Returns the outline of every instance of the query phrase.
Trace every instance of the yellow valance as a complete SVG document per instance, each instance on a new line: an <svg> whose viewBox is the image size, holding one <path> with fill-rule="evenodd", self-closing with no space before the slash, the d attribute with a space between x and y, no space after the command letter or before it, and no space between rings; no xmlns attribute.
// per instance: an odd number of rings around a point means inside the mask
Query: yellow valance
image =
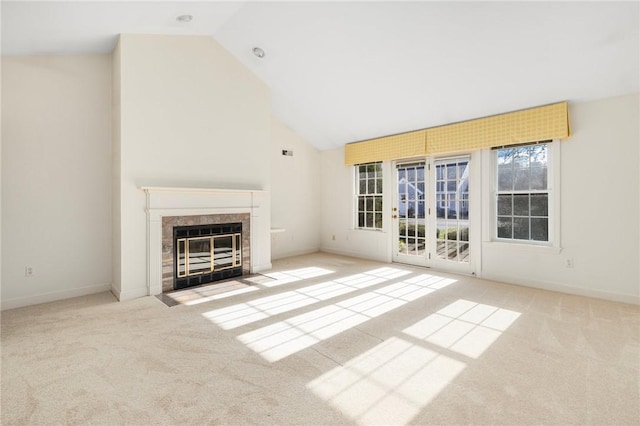
<svg viewBox="0 0 640 426"><path fill-rule="evenodd" d="M426 155L426 142L425 138L426 132L423 130L406 133L360 142L345 145L345 164L349 165L397 159L402 158L409 158L421 155Z"/></svg>
<svg viewBox="0 0 640 426"><path fill-rule="evenodd" d="M427 129L427 154L474 150L512 144L555 139L565 139L570 137L570 129L567 102L554 104L483 118Z"/></svg>
<svg viewBox="0 0 640 426"><path fill-rule="evenodd" d="M565 139L571 136L567 102L553 104L462 122L350 144L345 145L345 164L350 165L371 162L409 158L422 155L468 151L512 144L555 139Z"/></svg>

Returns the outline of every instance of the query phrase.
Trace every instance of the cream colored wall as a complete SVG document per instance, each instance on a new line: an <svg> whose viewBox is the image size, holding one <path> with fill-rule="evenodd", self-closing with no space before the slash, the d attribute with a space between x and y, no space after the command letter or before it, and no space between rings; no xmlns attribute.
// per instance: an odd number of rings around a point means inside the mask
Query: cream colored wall
<svg viewBox="0 0 640 426"><path fill-rule="evenodd" d="M530 286L633 303L638 303L640 295L639 250L639 193L640 179L638 163L640 142L639 127L639 96L638 94L595 101L570 104L571 123L574 134L570 140L561 142L560 213L560 250L538 250L528 247L483 241L481 251L481 264L477 272L481 277ZM390 260L392 242L388 220L385 222L383 232L353 230L353 172L351 167L344 166L342 149L322 151L322 217L321 250L379 260ZM481 201L484 207L492 201L491 187L487 171L490 166L488 150L483 157L482 168ZM385 205L390 207L389 200L394 184L385 184ZM489 209L482 208L482 225L488 227L491 222L486 216ZM566 268L567 259L571 260L574 266ZM491 235L485 228L483 235ZM384 163L388 170L391 164Z"/></svg>
<svg viewBox="0 0 640 426"><path fill-rule="evenodd" d="M269 190L270 173L268 92L266 85L209 36L122 35L120 39L120 148L117 175L120 194L120 220L121 240L115 251L116 258L120 259L120 271L114 281L121 287L112 290L123 300L147 294L146 279L146 231L145 198L140 186L232 188ZM268 244L251 254L260 258L259 270L270 266L270 248ZM257 230L269 241L270 206L267 197L261 209L266 228Z"/></svg>
<svg viewBox="0 0 640 426"><path fill-rule="evenodd" d="M83 55L79 56L2 56L2 67L2 309L10 308L108 290L111 285L111 252L112 230L111 195L111 55ZM33 266L34 276L25 278L25 266Z"/></svg>
<svg viewBox="0 0 640 426"><path fill-rule="evenodd" d="M344 148L321 151L321 179L322 183L321 196L321 250L332 253L369 259L385 262L391 262L390 244L391 240L390 215L383 215L383 230L362 230L354 229L354 169L344 165ZM390 206L392 182L391 177L391 163L387 161L383 163L383 189L383 202L384 206Z"/></svg>
<svg viewBox="0 0 640 426"><path fill-rule="evenodd" d="M271 120L271 218L272 226L285 231L271 234L271 244L272 258L275 259L318 251L320 246L320 191L321 187L320 174L320 152L272 115ZM285 149L293 151L294 156L283 156L281 151Z"/></svg>
<svg viewBox="0 0 640 426"><path fill-rule="evenodd" d="M571 139L561 142L560 212L561 216L560 233L561 252L532 252L526 249L517 250L495 243L483 243L482 260L482 275L488 278L566 292L636 303L640 302L640 276L637 265L640 258L640 231L638 220L640 214L638 193L640 184L638 161L640 143L639 98L638 94L570 105L570 115L573 134ZM567 259L573 263L573 268L566 267Z"/></svg>

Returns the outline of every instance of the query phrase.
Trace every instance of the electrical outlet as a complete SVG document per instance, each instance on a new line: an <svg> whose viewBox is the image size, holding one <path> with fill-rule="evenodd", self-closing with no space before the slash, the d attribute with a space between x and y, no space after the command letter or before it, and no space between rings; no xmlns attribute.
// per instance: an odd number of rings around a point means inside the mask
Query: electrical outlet
<svg viewBox="0 0 640 426"><path fill-rule="evenodd" d="M25 277L32 277L34 274L34 268L31 266L26 266L25 269Z"/></svg>

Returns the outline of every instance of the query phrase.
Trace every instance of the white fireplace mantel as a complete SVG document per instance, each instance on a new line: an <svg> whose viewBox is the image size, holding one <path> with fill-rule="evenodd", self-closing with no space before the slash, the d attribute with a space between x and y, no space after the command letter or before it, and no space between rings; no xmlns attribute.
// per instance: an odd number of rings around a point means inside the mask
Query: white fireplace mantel
<svg viewBox="0 0 640 426"><path fill-rule="evenodd" d="M147 287L149 296L162 293L162 218L169 216L188 216L218 214L233 214L250 213L251 262L251 273L271 269L270 248L270 200L268 191L247 189L192 188L143 186L139 188L144 191L146 196L147 236Z"/></svg>

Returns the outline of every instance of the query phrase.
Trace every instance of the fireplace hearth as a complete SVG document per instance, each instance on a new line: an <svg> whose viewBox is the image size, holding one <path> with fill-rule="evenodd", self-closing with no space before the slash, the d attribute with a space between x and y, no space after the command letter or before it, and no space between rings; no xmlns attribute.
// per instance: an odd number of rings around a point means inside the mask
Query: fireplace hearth
<svg viewBox="0 0 640 426"><path fill-rule="evenodd" d="M236 223L198 225L194 226L181 226L173 228L174 244L174 290L205 284L232 277L242 275L243 271L242 258L242 222Z"/></svg>

